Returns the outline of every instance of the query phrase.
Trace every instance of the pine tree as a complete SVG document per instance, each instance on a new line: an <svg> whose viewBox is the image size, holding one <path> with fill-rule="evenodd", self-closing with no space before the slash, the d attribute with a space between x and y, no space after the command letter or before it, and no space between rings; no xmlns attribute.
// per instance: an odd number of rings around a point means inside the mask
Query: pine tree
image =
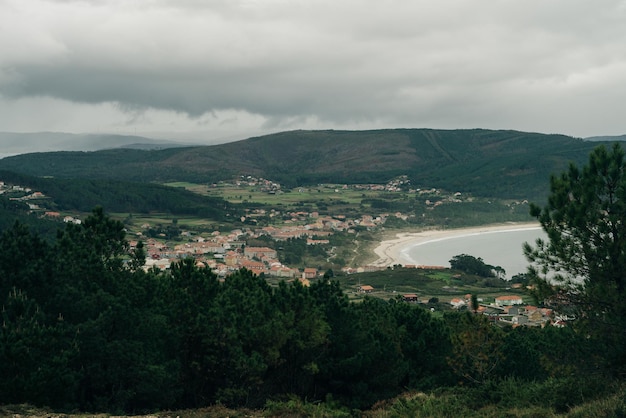
<svg viewBox="0 0 626 418"><path fill-rule="evenodd" d="M531 214L538 219L547 235L547 240L538 239L534 246L525 243L524 249L525 255L532 264L529 274L533 281L538 301L554 307L558 313L575 315L578 328L597 340L596 352L601 353L613 371L626 372L626 302L626 217L626 180L624 152L617 143L609 151L602 145L591 152L588 164L580 169L571 163L569 170L550 179L550 195L546 207L531 205Z"/></svg>

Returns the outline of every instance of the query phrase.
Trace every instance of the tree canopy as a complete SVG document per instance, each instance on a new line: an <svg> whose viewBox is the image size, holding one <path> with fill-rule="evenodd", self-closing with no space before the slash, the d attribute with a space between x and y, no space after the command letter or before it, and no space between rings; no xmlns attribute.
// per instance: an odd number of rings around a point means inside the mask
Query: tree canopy
<svg viewBox="0 0 626 418"><path fill-rule="evenodd" d="M494 271L496 268L485 263L482 258L465 254L461 254L455 256L449 261L452 269L460 270L466 273L484 277L494 277L495 275ZM498 265L497 269L502 270Z"/></svg>
<svg viewBox="0 0 626 418"><path fill-rule="evenodd" d="M500 330L473 312L439 316L420 306L397 299L384 300L369 297L351 303L337 281L317 280L308 288L297 281L270 286L264 278L242 268L221 279L209 269L198 267L193 259L176 260L167 271L142 269L144 253L140 245L131 250L121 223L108 217L99 207L81 225L65 224L53 242L45 241L18 222L0 236L0 404L28 403L64 410L100 411L118 414L201 407L217 403L229 406L261 407L270 399L304 398L312 402L331 400L349 408L365 408L408 389L423 391L454 385L461 378L464 384L488 386L494 379L517 378L527 383L561 375L572 376L587 359L571 348L588 344L586 336L550 327L550 331ZM562 364L563 355L553 354L566 351L567 365ZM565 406L573 399L567 396Z"/></svg>
<svg viewBox="0 0 626 418"><path fill-rule="evenodd" d="M294 394L309 399L324 399L328 394L357 409L399 393L405 386L420 387L436 378L445 363L444 349L448 339L444 323L418 307L372 299L359 304L350 304L337 283L321 280L308 287L282 282L275 287L246 269L234 272L222 281L211 270L197 267L193 259L178 260L167 271L143 270L144 253L140 244L133 250L126 239L123 224L110 218L98 207L81 225L65 224L54 242L48 244L19 222L0 236L0 371L0 404L28 402L62 409L119 412L149 411L156 409L199 407L218 402L229 405L261 406L272 397Z"/></svg>
<svg viewBox="0 0 626 418"><path fill-rule="evenodd" d="M531 214L539 220L548 238L537 240L534 246L527 243L524 247L525 255L532 264L529 273L534 282L535 294L540 302L553 306L559 311L576 317L578 327L598 341L597 352L602 351L602 357L614 371L626 372L626 328L624 324L626 317L626 276L626 181L624 151L618 143L610 149L600 145L590 155L588 163L580 169L572 163L567 171L551 177L549 202L542 208L536 205L531 205Z"/></svg>

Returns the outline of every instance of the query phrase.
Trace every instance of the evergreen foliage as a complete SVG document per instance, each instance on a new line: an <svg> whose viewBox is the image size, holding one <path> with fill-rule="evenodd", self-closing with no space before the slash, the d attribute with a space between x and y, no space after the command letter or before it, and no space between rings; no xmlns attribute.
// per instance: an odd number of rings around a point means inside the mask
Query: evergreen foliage
<svg viewBox="0 0 626 418"><path fill-rule="evenodd" d="M573 163L564 173L552 177L550 183L551 194L545 207L532 205L531 212L540 222L548 237L547 241L538 239L534 247L526 243L524 250L528 260L535 264L528 273L535 284L535 295L540 303L555 307L560 312L574 317L580 330L597 342L590 358L600 357L612 373L626 374L626 303L626 280L624 276L626 261L626 168L625 154L620 145L616 143L609 149L600 145L590 154L588 164L580 168Z"/></svg>
<svg viewBox="0 0 626 418"><path fill-rule="evenodd" d="M221 280L208 269L197 267L191 258L173 264L168 271L142 270L143 250L130 251L121 222L110 219L99 207L81 225L66 224L53 242L46 242L19 222L0 236L0 375L0 404L28 403L63 410L103 411L111 413L133 413L201 407L218 403L228 406L262 407L268 400L295 399L335 402L339 411L366 408L383 399L391 398L408 389L431 390L455 386L455 375L473 377L465 383L486 399L501 391L481 390L501 378L530 382L548 377L577 376L583 369L568 366L586 362L574 349L569 352L568 365L561 364L551 341L558 341L557 350L580 341L572 330L500 331L470 313L441 318L416 305L367 297L359 303L350 302L337 281L318 280L309 287L282 282L274 287L248 270L241 270ZM553 391L560 408L569 385ZM518 359L520 348L530 348Z"/></svg>
<svg viewBox="0 0 626 418"><path fill-rule="evenodd" d="M449 321L452 326L451 338L452 342L452 349L448 361L449 365L458 376L471 383L482 384L492 379L498 366L503 359L502 347L503 343L502 331L490 323L486 316L473 314L466 312L459 315Z"/></svg>
<svg viewBox="0 0 626 418"><path fill-rule="evenodd" d="M495 275L494 271L495 267L488 265L479 257L477 258L473 256L465 254L461 254L455 256L449 261L452 269L460 270L466 273L476 275L482 277L494 277Z"/></svg>
<svg viewBox="0 0 626 418"><path fill-rule="evenodd" d="M398 394L405 384L419 385L432 380L430 375L443 360L434 345L446 342L443 324L418 307L369 299L360 304L350 304L336 283L319 281L308 288L297 283L270 287L263 279L244 269L220 282L210 270L198 268L191 258L174 264L168 272L142 271L143 251L130 252L122 224L107 217L99 207L81 225L67 224L52 244L48 244L19 223L2 234L0 268L3 325L0 335L0 363L4 378L0 386L0 403L29 402L58 408L116 412L202 406L217 402L229 405L261 406L272 396L292 394L317 400L331 394L354 407L364 407L380 399Z"/></svg>

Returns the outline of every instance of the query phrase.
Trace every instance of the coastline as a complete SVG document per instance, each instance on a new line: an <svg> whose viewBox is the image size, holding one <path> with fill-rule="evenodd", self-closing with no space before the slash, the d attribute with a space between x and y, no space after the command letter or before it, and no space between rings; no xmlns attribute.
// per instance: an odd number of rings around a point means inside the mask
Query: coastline
<svg viewBox="0 0 626 418"><path fill-rule="evenodd" d="M399 264L404 265L408 263L401 256L401 251L408 246L414 246L437 240L494 232L501 232L528 229L540 228L540 224L536 222L528 223L512 223L488 225L472 227L452 229L440 229L424 230L413 232L402 231L396 234L396 238L383 241L373 250L378 259L369 264L378 267L386 267Z"/></svg>

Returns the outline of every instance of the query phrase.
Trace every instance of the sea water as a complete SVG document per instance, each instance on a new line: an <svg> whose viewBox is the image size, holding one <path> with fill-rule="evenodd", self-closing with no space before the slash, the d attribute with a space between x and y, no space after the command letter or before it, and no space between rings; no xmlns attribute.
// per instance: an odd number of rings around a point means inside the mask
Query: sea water
<svg viewBox="0 0 626 418"><path fill-rule="evenodd" d="M527 229L517 229L502 231L489 231L435 239L418 244L409 244L400 251L400 258L404 264L432 265L450 267L450 260L457 255L465 254L480 258L489 265L502 267L506 271L505 278L510 278L519 273L525 273L529 264L524 256L522 246L526 241L533 246L537 238L546 238L545 234L540 227Z"/></svg>

